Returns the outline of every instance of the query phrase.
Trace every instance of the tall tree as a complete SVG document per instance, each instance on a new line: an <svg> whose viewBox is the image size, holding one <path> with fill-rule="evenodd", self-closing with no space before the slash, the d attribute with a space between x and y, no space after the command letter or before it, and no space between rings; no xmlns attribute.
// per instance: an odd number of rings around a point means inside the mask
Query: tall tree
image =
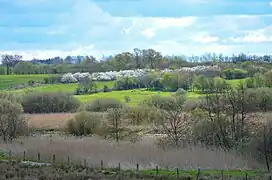
<svg viewBox="0 0 272 180"><path fill-rule="evenodd" d="M12 67L16 65L22 58L22 56L20 55L13 55L5 54L1 56L2 61L1 59L3 65L6 65L6 74L9 75L10 73L10 67Z"/></svg>
<svg viewBox="0 0 272 180"><path fill-rule="evenodd" d="M134 53L133 52L134 58L136 62L136 67L137 69L141 68L141 63L142 51L140 49L136 48L135 47L133 51Z"/></svg>

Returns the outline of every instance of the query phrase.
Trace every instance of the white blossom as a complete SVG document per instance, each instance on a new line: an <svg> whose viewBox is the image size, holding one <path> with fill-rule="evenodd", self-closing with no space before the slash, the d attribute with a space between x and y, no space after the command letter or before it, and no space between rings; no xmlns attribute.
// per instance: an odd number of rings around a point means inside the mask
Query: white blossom
<svg viewBox="0 0 272 180"><path fill-rule="evenodd" d="M63 83L74 83L79 81L74 77L72 73L66 73L68 74L64 74L61 79L60 81Z"/></svg>
<svg viewBox="0 0 272 180"><path fill-rule="evenodd" d="M154 70L148 69L137 69L133 70L128 70L116 71L100 72L96 72L91 74L87 72L88 73L82 73L78 72L73 74L69 73L63 75L61 82L66 83L70 83L77 82L87 77L88 77L94 81L107 81L116 80L117 78L124 77L140 77L146 75L151 72L154 72ZM210 71L221 71L221 68L218 66L197 66L193 67L185 67L178 69L173 70L171 69L165 69L159 72L162 74L166 72L178 72L182 71L191 72L197 72L195 73Z"/></svg>

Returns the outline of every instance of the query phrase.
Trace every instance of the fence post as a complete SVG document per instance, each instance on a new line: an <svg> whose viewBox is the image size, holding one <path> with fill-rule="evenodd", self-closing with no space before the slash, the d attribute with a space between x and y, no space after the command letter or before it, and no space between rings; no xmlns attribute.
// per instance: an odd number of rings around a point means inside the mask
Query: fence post
<svg viewBox="0 0 272 180"><path fill-rule="evenodd" d="M199 180L200 174L200 168L198 168L198 172L197 175L196 180Z"/></svg>
<svg viewBox="0 0 272 180"><path fill-rule="evenodd" d="M70 165L70 159L68 155L67 160L68 165Z"/></svg>
<svg viewBox="0 0 272 180"><path fill-rule="evenodd" d="M156 167L156 174L158 177L159 173L159 169L157 165Z"/></svg>
<svg viewBox="0 0 272 180"><path fill-rule="evenodd" d="M121 165L119 161L118 166L118 170L120 173L121 169Z"/></svg>
<svg viewBox="0 0 272 180"><path fill-rule="evenodd" d="M9 151L9 159L11 162L12 154L11 150L9 150Z"/></svg>
<svg viewBox="0 0 272 180"><path fill-rule="evenodd" d="M137 162L136 167L136 179L140 178L139 177L139 164Z"/></svg>
<svg viewBox="0 0 272 180"><path fill-rule="evenodd" d="M53 155L53 163L55 163L56 159L56 155L54 153Z"/></svg>
<svg viewBox="0 0 272 180"><path fill-rule="evenodd" d="M38 151L38 161L40 161L40 153Z"/></svg>
<svg viewBox="0 0 272 180"><path fill-rule="evenodd" d="M86 170L87 167L87 163L85 158L84 160L84 167Z"/></svg>
<svg viewBox="0 0 272 180"><path fill-rule="evenodd" d="M248 174L246 172L245 176L245 180L248 180Z"/></svg>
<svg viewBox="0 0 272 180"><path fill-rule="evenodd" d="M221 179L224 180L224 171L221 171Z"/></svg>
<svg viewBox="0 0 272 180"><path fill-rule="evenodd" d="M100 166L101 164L101 169L105 168L104 167L103 159L102 161L101 159Z"/></svg>
<svg viewBox="0 0 272 180"><path fill-rule="evenodd" d="M179 168L176 168L176 172L178 178L179 176Z"/></svg>
<svg viewBox="0 0 272 180"><path fill-rule="evenodd" d="M26 159L26 152L24 150L23 161L27 160Z"/></svg>

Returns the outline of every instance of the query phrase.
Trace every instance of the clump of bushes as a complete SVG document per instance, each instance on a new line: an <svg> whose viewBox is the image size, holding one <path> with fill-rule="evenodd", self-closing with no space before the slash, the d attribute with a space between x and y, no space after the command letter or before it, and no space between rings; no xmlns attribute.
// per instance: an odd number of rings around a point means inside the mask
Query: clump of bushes
<svg viewBox="0 0 272 180"><path fill-rule="evenodd" d="M70 112L74 111L79 108L80 104L79 100L74 97L71 94L59 92L30 92L24 96L22 103L23 108L25 113L53 113L66 112Z"/></svg>
<svg viewBox="0 0 272 180"><path fill-rule="evenodd" d="M102 116L88 112L84 111L79 113L74 117L75 118L69 120L67 124L67 130L66 128L67 133L77 136L81 136L84 135L84 136L88 135L92 135L98 132L99 129L101 124Z"/></svg>
<svg viewBox="0 0 272 180"><path fill-rule="evenodd" d="M97 99L91 102L91 103L86 105L86 109L87 111L96 112L104 112L108 110L108 109L115 108L122 108L126 107L126 105L120 101L115 99L109 98L101 98Z"/></svg>
<svg viewBox="0 0 272 180"><path fill-rule="evenodd" d="M44 79L44 83L47 84L54 84L62 82L61 81L62 76L60 75L52 75L48 77L45 77Z"/></svg>

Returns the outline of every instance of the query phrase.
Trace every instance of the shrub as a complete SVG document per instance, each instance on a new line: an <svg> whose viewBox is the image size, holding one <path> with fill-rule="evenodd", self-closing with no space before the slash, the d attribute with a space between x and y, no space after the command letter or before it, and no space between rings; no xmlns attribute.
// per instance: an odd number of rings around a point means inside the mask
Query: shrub
<svg viewBox="0 0 272 180"><path fill-rule="evenodd" d="M184 104L185 98L185 96L180 96L182 95L176 96L164 97L159 95L156 95L152 96L147 99L146 99L139 104L142 105L144 104L148 106L152 106L160 109L169 110L176 110L178 108L182 108L180 107Z"/></svg>
<svg viewBox="0 0 272 180"><path fill-rule="evenodd" d="M108 110L108 109L115 108L119 108L126 107L126 105L120 101L115 99L109 98L101 98L97 99L93 101L89 104L87 104L86 109L87 111L98 112L104 112Z"/></svg>
<svg viewBox="0 0 272 180"><path fill-rule="evenodd" d="M106 85L104 85L103 90L103 92L111 92L113 90L111 89Z"/></svg>
<svg viewBox="0 0 272 180"><path fill-rule="evenodd" d="M23 97L21 97L23 96L17 93L5 91L0 91L0 100L4 99L14 102L19 102L19 103L21 102Z"/></svg>
<svg viewBox="0 0 272 180"><path fill-rule="evenodd" d="M53 76L45 77L44 79L44 83L47 84L53 84L60 83L62 78L62 76L60 75L51 75Z"/></svg>
<svg viewBox="0 0 272 180"><path fill-rule="evenodd" d="M227 68L229 69L225 69L223 72L226 79L242 79L246 77L247 77L248 73L248 71L243 69L233 68Z"/></svg>
<svg viewBox="0 0 272 180"><path fill-rule="evenodd" d="M74 118L69 120L67 124L67 130L66 128L67 133L78 136L87 135L92 135L96 133L100 127L102 117L98 115L90 113L90 112L83 111L83 112L78 113Z"/></svg>
<svg viewBox="0 0 272 180"><path fill-rule="evenodd" d="M18 103L9 101L10 100L5 99L1 99L0 104L0 134L4 142L5 141L6 142L8 140L12 141L12 139L17 138L19 134L20 135L24 134L27 127L26 120L24 116L23 115L23 110L22 106Z"/></svg>
<svg viewBox="0 0 272 180"><path fill-rule="evenodd" d="M47 113L66 112L70 112L75 110L80 106L80 102L76 98L69 94L60 92L53 92L55 93L49 92L29 92L24 96L22 104L23 108L24 108L24 112L29 113Z"/></svg>
<svg viewBox="0 0 272 180"><path fill-rule="evenodd" d="M132 102L131 101L131 97L129 96L124 96L124 99L126 103Z"/></svg>

